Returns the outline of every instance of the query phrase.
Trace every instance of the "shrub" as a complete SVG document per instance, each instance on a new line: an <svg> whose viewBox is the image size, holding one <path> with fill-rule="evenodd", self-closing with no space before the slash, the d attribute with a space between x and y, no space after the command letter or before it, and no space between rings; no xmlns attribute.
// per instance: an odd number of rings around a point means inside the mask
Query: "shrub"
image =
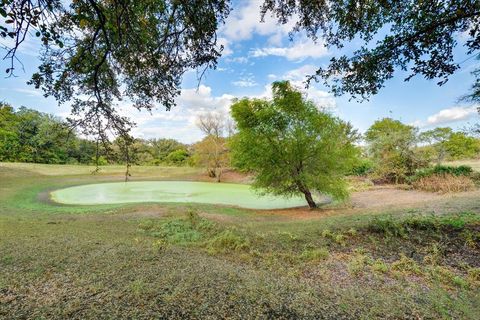
<svg viewBox="0 0 480 320"><path fill-rule="evenodd" d="M475 185L470 177L464 175L442 174L435 174L429 176L423 177L415 180L412 184L413 188L420 190L431 192L447 193L454 192L463 192L475 189Z"/></svg>
<svg viewBox="0 0 480 320"><path fill-rule="evenodd" d="M412 183L420 179L432 176L439 175L467 176L472 176L474 172L470 166L463 165L455 167L456 166L435 165L437 166L421 169L416 171L415 175L411 176L408 181Z"/></svg>
<svg viewBox="0 0 480 320"><path fill-rule="evenodd" d="M187 150L183 149L180 149L173 151L166 156L165 161L168 164L180 166L186 164L190 156Z"/></svg>
<svg viewBox="0 0 480 320"><path fill-rule="evenodd" d="M430 271L430 275L432 279L440 282L447 285L453 285L461 287L466 287L468 286L466 281L460 277L456 275L449 269L445 267L441 266L435 266L428 271Z"/></svg>
<svg viewBox="0 0 480 320"><path fill-rule="evenodd" d="M470 177L476 186L480 186L480 172L473 172L470 176Z"/></svg>
<svg viewBox="0 0 480 320"><path fill-rule="evenodd" d="M372 232L384 234L390 236L395 236L404 237L408 234L417 230L430 231L438 231L444 228L451 228L459 230L464 229L467 224L476 221L475 215L467 212L439 217L435 216L423 216L419 215L415 216L414 215L407 217L402 220L394 220L392 216L380 217L374 217L367 226L367 229Z"/></svg>
<svg viewBox="0 0 480 320"><path fill-rule="evenodd" d="M309 261L315 261L324 260L329 256L329 252L328 249L324 248L319 248L321 249L306 249L302 252L301 257L302 260Z"/></svg>
<svg viewBox="0 0 480 320"><path fill-rule="evenodd" d="M323 236L321 237L328 238L332 238L334 235L334 233L328 229L324 229L321 234Z"/></svg>
<svg viewBox="0 0 480 320"><path fill-rule="evenodd" d="M462 165L457 167L451 166L438 165L433 167L417 171L415 175L409 178L409 181L415 189L432 192L448 193L449 192L460 192L472 190L475 186L474 182L472 178L474 175L473 169L469 166Z"/></svg>
<svg viewBox="0 0 480 320"><path fill-rule="evenodd" d="M349 261L347 266L350 273L356 275L357 275L364 271L365 267L372 264L373 263L372 259L368 256L364 254L360 253L356 253L350 261Z"/></svg>
<svg viewBox="0 0 480 320"><path fill-rule="evenodd" d="M391 216L382 218L376 217L368 224L368 229L373 232L380 233L390 236L399 236L403 237L405 234L405 230L404 226L400 223L394 220Z"/></svg>
<svg viewBox="0 0 480 320"><path fill-rule="evenodd" d="M139 229L151 236L162 239L165 243L180 244L195 242L199 241L205 238L206 235L210 234L214 231L215 227L214 223L200 217L196 212L190 211L186 218L178 218L167 220L156 221L148 220L140 222Z"/></svg>
<svg viewBox="0 0 480 320"><path fill-rule="evenodd" d="M387 273L389 268L388 269L388 265L381 259L377 259L372 263L371 268L374 271L380 273Z"/></svg>
<svg viewBox="0 0 480 320"><path fill-rule="evenodd" d="M337 244L341 244L339 245L345 246L346 244L345 236L344 235L339 233L335 235L334 240Z"/></svg>
<svg viewBox="0 0 480 320"><path fill-rule="evenodd" d="M398 260L392 263L391 266L392 270L402 272L402 273L420 275L422 274L421 270L417 263L412 259L407 257L403 254L401 254L401 258Z"/></svg>
<svg viewBox="0 0 480 320"><path fill-rule="evenodd" d="M437 243L434 243L429 249L429 250L428 254L424 256L423 261L425 264L432 265L438 265L442 258L442 252L440 248Z"/></svg>
<svg viewBox="0 0 480 320"><path fill-rule="evenodd" d="M231 251L239 251L244 250L249 248L249 244L248 240L244 237L236 233L232 229L227 229L217 235L209 241L207 247L210 253L224 252Z"/></svg>
<svg viewBox="0 0 480 320"><path fill-rule="evenodd" d="M470 283L474 285L480 285L480 268L470 268L467 273L467 278Z"/></svg>
<svg viewBox="0 0 480 320"><path fill-rule="evenodd" d="M352 168L349 173L349 175L360 176L365 176L372 172L374 168L374 166L373 162L369 159L360 159Z"/></svg>

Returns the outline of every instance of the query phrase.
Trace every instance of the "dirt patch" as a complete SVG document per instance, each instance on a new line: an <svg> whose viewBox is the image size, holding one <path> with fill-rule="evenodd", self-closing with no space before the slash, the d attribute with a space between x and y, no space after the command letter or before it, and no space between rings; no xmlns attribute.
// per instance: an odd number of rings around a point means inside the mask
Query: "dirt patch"
<svg viewBox="0 0 480 320"><path fill-rule="evenodd" d="M450 194L444 194L432 193L414 190L404 190L393 187L383 186L364 191L356 192L352 193L350 200L342 204L322 207L312 210L307 207L274 210L256 211L261 216L275 216L288 219L303 220L319 219L335 215L343 215L379 212L404 209L419 209L431 212L439 212L444 213L466 211L480 211L480 204L477 199L480 197L480 190Z"/></svg>
<svg viewBox="0 0 480 320"><path fill-rule="evenodd" d="M403 206L409 204L428 202L444 199L449 197L449 195L441 195L439 194L413 190L403 190L392 187L379 187L381 188L376 188L366 191L356 192L352 194L350 201L351 206L354 208L376 208L380 207L384 208L388 207Z"/></svg>

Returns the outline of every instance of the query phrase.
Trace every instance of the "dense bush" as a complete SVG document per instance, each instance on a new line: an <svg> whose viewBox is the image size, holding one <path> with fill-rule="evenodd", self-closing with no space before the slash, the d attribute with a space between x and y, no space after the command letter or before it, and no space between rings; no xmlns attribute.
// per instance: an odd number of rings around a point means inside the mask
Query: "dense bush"
<svg viewBox="0 0 480 320"><path fill-rule="evenodd" d="M374 163L369 159L365 158L361 158L357 163L355 163L349 173L349 175L358 176L365 176L369 174L373 171L374 167Z"/></svg>
<svg viewBox="0 0 480 320"><path fill-rule="evenodd" d="M412 126L406 125L397 120L386 118L378 120L369 128L365 134L365 140L368 144L367 151L374 164L372 175L375 180L394 183L402 183L418 169L424 166L426 162L415 149L416 144L418 140L417 135L418 129Z"/></svg>
<svg viewBox="0 0 480 320"><path fill-rule="evenodd" d="M443 175L464 176L469 176L473 174L473 169L469 166L464 165L458 166L454 166L436 165L436 166L418 170L413 176L409 178L409 182L413 182L422 178L429 177L435 175Z"/></svg>
<svg viewBox="0 0 480 320"><path fill-rule="evenodd" d="M480 151L480 141L473 137L469 136L462 132L454 132L450 137L445 143L445 148L448 155L448 158L453 160L460 159L466 159L476 157Z"/></svg>
<svg viewBox="0 0 480 320"><path fill-rule="evenodd" d="M95 143L78 137L67 125L62 119L51 115L22 107L17 110L6 104L0 104L0 161L62 164L69 163L89 163L95 155Z"/></svg>

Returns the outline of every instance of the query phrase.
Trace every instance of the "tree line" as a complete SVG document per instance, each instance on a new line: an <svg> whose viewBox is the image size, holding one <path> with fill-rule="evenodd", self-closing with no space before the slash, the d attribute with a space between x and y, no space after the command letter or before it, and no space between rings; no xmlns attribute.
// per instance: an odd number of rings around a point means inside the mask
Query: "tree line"
<svg viewBox="0 0 480 320"><path fill-rule="evenodd" d="M125 163L125 154L122 149L123 145L121 137L108 142L83 138L76 132L61 118L24 107L15 110L12 106L2 103L0 107L0 161L11 162L22 162L56 164L96 164L100 165ZM163 139L132 139L130 147L130 163L140 165L172 165L179 166L191 164L191 157L192 153L191 146L181 143L173 139Z"/></svg>

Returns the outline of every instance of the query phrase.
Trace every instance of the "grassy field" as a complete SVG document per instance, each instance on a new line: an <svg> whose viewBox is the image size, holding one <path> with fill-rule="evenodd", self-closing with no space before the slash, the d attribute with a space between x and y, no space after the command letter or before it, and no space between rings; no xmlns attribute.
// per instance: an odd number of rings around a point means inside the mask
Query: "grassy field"
<svg viewBox="0 0 480 320"><path fill-rule="evenodd" d="M95 175L90 174L93 168L84 166L61 166L0 163L0 319L149 319L153 318L196 319L238 318L281 319L480 319L480 206L477 192L458 197L445 196L443 202L396 207L352 208L345 204L314 211L304 210L257 211L211 205L146 204L79 206L58 205L49 201L48 191L67 186L108 181L123 181L124 167L108 166ZM197 168L132 167L133 181L158 179L197 180L204 179Z"/></svg>

